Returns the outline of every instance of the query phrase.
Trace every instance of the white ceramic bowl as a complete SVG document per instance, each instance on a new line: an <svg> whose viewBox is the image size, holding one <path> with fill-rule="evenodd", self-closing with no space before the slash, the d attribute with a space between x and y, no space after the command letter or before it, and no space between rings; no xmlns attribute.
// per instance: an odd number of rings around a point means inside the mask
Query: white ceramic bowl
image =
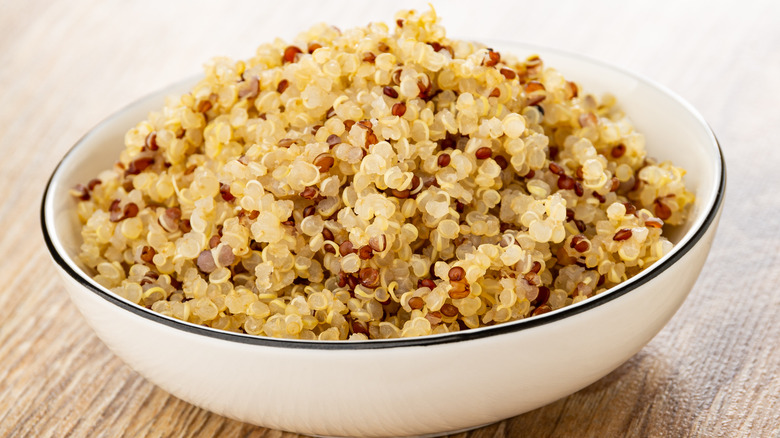
<svg viewBox="0 0 780 438"><path fill-rule="evenodd" d="M52 175L44 196L41 217L45 240L74 303L107 346L140 374L179 398L222 415L258 425L309 434L348 436L394 436L436 434L476 427L532 410L579 390L609 373L641 349L670 319L690 291L708 254L718 221L725 185L724 163L716 139L704 120L690 105L660 85L620 69L581 56L517 44L495 46L523 57L538 52L546 62L594 93L612 92L646 138L650 156L670 160L688 170L687 181L698 196L688 224L671 235L676 245L670 254L636 277L587 301L529 319L451 334L399 340L352 342L326 342L271 339L218 331L166 317L119 298L91 280L77 260L80 236L69 189L112 165L122 148L124 133L152 110L162 106L165 95L184 93L194 81L186 81L134 103L100 123L69 151Z"/></svg>

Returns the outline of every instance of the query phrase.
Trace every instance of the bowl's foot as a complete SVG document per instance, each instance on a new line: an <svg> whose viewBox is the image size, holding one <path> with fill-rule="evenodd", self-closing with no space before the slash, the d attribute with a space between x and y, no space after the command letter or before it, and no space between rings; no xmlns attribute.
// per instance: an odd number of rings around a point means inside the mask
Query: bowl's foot
<svg viewBox="0 0 780 438"><path fill-rule="evenodd" d="M498 422L502 420L498 420L498 421L486 423L475 426L460 429L428 434L420 435L405 436L404 438L429 438L440 437L448 435L461 433L481 428ZM321 438L349 438L347 437L325 435L313 435L314 437ZM393 435L389 435L384 438L400 438L397 436Z"/></svg>

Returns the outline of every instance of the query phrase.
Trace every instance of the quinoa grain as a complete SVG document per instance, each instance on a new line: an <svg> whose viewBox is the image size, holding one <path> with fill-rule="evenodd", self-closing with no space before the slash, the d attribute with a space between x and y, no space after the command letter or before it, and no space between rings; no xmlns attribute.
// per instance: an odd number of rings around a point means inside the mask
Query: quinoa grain
<svg viewBox="0 0 780 438"><path fill-rule="evenodd" d="M72 189L82 224L81 262L91 270L96 281L116 294L153 310L186 305L190 311L162 313L198 324L264 336L333 339L423 336L528 318L598 294L643 270L672 249L663 228L683 224L695 197L684 187L684 169L648 158L643 139L612 98L599 99L548 66L536 55L521 60L478 44L448 39L433 10L398 12L393 29L373 25L350 33L317 26L289 44L276 41L262 46L251 59L237 62L216 58L193 90L129 129L117 166Z"/></svg>

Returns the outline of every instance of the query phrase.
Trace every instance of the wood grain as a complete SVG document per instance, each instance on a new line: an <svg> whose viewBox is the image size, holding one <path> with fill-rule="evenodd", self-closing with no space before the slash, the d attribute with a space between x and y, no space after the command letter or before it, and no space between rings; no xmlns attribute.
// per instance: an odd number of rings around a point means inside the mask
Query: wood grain
<svg viewBox="0 0 780 438"><path fill-rule="evenodd" d="M563 437L644 436L780 437L780 171L780 149L775 131L780 124L780 29L780 3L771 1L692 2L492 2L438 1L435 6L453 35L518 40L585 53L651 77L676 91L701 111L721 141L728 165L728 192L720 228L709 260L691 295L666 328L638 354L608 376L577 393L532 412L456 437L552 436ZM280 35L288 39L314 22L325 21L344 27L388 19L397 8L426 7L425 2L221 2L151 1L129 2L0 0L0 231L0 278L6 279L0 290L0 436L294 437L298 435L241 424L187 404L154 387L118 360L91 332L60 286L41 238L37 217L41 195L49 173L69 147L102 118L143 95L192 74L212 55L248 56L259 43Z"/></svg>

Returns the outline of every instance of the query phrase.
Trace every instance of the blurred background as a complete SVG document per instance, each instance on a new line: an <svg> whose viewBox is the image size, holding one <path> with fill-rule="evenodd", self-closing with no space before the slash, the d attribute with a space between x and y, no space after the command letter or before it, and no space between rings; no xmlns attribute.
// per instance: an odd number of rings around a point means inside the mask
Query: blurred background
<svg viewBox="0 0 780 438"><path fill-rule="evenodd" d="M724 215L709 261L688 300L666 328L649 345L625 365L592 386L544 408L462 436L652 436L780 436L780 316L780 250L780 146L774 133L780 124L780 30L780 1L751 1L470 1L432 1L451 37L520 41L580 53L644 75L670 88L696 107L711 125L723 146L729 177ZM279 37L288 40L317 22L327 22L343 29L376 21L391 22L397 9L430 7L423 1L160 1L109 2L93 0L0 1L0 228L0 276L7 280L0 289L0 436L125 435L184 436L290 436L234 422L183 403L151 385L116 359L89 330L61 288L40 236L37 220L40 198L47 178L63 154L96 123L139 97L199 72L203 63L216 54L246 59L260 43Z"/></svg>

